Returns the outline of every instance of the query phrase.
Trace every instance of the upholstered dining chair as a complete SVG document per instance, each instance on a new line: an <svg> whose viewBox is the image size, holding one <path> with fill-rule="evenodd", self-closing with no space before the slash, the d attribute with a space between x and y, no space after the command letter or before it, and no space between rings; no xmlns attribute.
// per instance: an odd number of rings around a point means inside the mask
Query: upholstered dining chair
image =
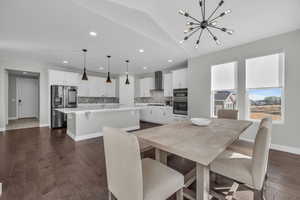
<svg viewBox="0 0 300 200"><path fill-rule="evenodd" d="M217 115L218 118L229 119L233 119L237 120L238 118L238 110L237 110L222 109L218 110Z"/></svg>
<svg viewBox="0 0 300 200"><path fill-rule="evenodd" d="M253 150L253 143L247 141L241 140L237 140L227 148L229 149L227 150L232 150L232 151L244 154L250 156L252 156ZM236 110L231 110L222 109L218 110L218 118L229 119L233 119L237 120L238 118L238 111Z"/></svg>
<svg viewBox="0 0 300 200"><path fill-rule="evenodd" d="M272 121L269 117L262 120L256 136L254 146L253 153L252 157L242 154L228 150L224 152L215 160L211 163L210 167L211 171L217 174L224 176L233 180L240 184L244 184L245 185L254 191L254 200L260 200L264 199L263 194L263 188L267 171L269 151L271 142L271 137Z"/></svg>
<svg viewBox="0 0 300 200"><path fill-rule="evenodd" d="M138 140L134 134L123 131L119 129L111 128L103 128L104 136L104 144L107 178L109 194L109 199L111 200L115 198L119 200L165 200L176 192L177 200L183 200L183 194L184 178L182 174L154 160L148 158L141 160L140 151Z"/></svg>

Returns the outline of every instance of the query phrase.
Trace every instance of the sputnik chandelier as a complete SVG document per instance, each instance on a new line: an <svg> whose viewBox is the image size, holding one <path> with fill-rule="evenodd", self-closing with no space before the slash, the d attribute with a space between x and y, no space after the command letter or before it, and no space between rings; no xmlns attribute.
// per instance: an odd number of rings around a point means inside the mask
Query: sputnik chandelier
<svg viewBox="0 0 300 200"><path fill-rule="evenodd" d="M226 15L231 13L231 10L227 10L218 15L215 15L219 8L224 4L224 0L221 0L218 5L211 14L207 17L206 16L206 1L204 0L199 0L199 5L201 9L202 18L201 20L197 19L189 14L189 13L183 10L179 10L179 14L180 14L190 20L187 23L188 29L184 31L185 34L189 34L184 37L184 39L179 43L182 43L186 41L192 36L199 31L200 31L198 38L195 45L195 49L199 47L199 45L201 37L205 30L207 31L212 38L216 43L216 44L220 45L221 43L217 37L213 32L212 29L218 30L226 33L230 35L234 34L233 33L233 30L218 26L217 23L217 19L218 20Z"/></svg>

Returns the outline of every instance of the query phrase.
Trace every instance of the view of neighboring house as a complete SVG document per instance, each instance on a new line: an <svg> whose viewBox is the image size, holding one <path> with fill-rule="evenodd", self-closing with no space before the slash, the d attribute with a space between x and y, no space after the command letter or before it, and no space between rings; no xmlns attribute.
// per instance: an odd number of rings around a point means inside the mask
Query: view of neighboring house
<svg viewBox="0 0 300 200"><path fill-rule="evenodd" d="M214 94L214 116L217 116L217 113L219 109L236 109L236 93L235 93L231 91L216 91Z"/></svg>

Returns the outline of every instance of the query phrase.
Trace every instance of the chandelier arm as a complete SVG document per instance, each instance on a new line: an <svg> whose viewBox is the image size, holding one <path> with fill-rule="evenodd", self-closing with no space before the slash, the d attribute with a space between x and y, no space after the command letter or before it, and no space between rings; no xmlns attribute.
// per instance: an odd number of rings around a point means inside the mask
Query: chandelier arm
<svg viewBox="0 0 300 200"><path fill-rule="evenodd" d="M202 22L197 19L191 16L187 16L192 19L200 24L202 24L200 23Z"/></svg>
<svg viewBox="0 0 300 200"><path fill-rule="evenodd" d="M209 28L206 28L213 39L215 40L215 36L216 37L211 31Z"/></svg>
<svg viewBox="0 0 300 200"><path fill-rule="evenodd" d="M220 30L224 32L222 29L222 28L211 25L208 25L209 27Z"/></svg>
<svg viewBox="0 0 300 200"><path fill-rule="evenodd" d="M226 15L230 13L222 12L224 13L222 13L213 19L208 22L210 23L214 21L219 18L226 16Z"/></svg>
<svg viewBox="0 0 300 200"><path fill-rule="evenodd" d="M216 17L209 21L209 23L216 21L215 20L220 18L221 16L220 15Z"/></svg>
<svg viewBox="0 0 300 200"><path fill-rule="evenodd" d="M201 35L202 37L203 31L205 29L202 29L199 35L197 42L200 41Z"/></svg>
<svg viewBox="0 0 300 200"><path fill-rule="evenodd" d="M202 0L199 0L199 5L201 9L202 20L206 19L205 18L204 16L203 7L204 5Z"/></svg>
<svg viewBox="0 0 300 200"><path fill-rule="evenodd" d="M202 0L204 1L203 11L204 9L204 16L203 20L205 20L206 10L206 0Z"/></svg>
<svg viewBox="0 0 300 200"><path fill-rule="evenodd" d="M192 27L193 29L186 32L185 31L186 34L189 33L194 30L197 29L201 28L201 26L199 25L197 26Z"/></svg>
<svg viewBox="0 0 300 200"><path fill-rule="evenodd" d="M197 32L201 27L199 27L187 36L185 37L189 38Z"/></svg>
<svg viewBox="0 0 300 200"><path fill-rule="evenodd" d="M214 17L213 16L216 12L221 6L219 4L216 8L208 18L207 21L208 21L212 18L210 17ZM212 21L213 21L213 20L212 19Z"/></svg>

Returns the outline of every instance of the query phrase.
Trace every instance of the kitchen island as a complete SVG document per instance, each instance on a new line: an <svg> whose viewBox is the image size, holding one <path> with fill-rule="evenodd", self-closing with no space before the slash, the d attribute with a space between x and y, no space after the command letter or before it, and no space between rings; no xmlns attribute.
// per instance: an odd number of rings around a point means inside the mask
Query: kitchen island
<svg viewBox="0 0 300 200"><path fill-rule="evenodd" d="M67 114L67 133L73 140L78 141L98 137L103 135L102 131L103 127L108 127L121 128L127 131L136 130L140 128L140 111L138 111L144 107L142 106L125 106L116 104L118 105L104 105L84 106L80 106L76 108L72 108L56 109L56 110Z"/></svg>

